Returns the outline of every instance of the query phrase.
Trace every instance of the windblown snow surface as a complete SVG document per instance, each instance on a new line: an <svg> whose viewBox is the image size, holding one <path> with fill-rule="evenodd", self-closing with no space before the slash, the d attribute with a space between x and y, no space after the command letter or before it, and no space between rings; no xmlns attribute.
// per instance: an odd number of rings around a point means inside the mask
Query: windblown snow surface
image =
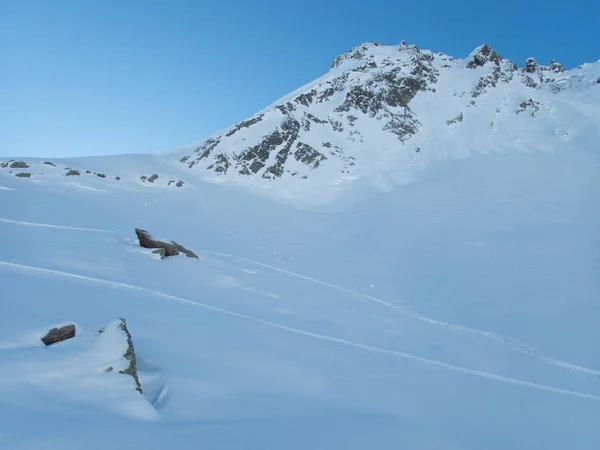
<svg viewBox="0 0 600 450"><path fill-rule="evenodd" d="M597 449L600 441L600 153L600 118L591 106L600 104L600 89L570 96L571 138L529 147L499 137L494 152L439 151L461 156L433 158L427 165L407 166L400 186L381 167L315 206L315 192L295 187L292 199L280 179L266 196L260 186L210 182L177 164L182 152L59 160L53 163L121 176L119 180L90 176L64 177L60 167L44 166L45 175L22 179L5 169L0 175L0 448L13 450L98 449L489 449ZM118 339L92 340L93 331L124 316L136 348L143 395L136 391L132 377L102 370L102 364L118 356ZM198 254L199 260L179 256L162 260L136 244L135 226L183 244ZM78 324L77 337L46 349L39 339L50 327L67 322ZM140 173L159 173L163 179L183 180L183 187L139 182Z"/></svg>

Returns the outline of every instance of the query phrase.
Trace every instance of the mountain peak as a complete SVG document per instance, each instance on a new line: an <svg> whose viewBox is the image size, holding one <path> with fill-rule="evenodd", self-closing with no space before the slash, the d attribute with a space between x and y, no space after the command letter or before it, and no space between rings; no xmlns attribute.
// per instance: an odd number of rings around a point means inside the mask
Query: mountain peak
<svg viewBox="0 0 600 450"><path fill-rule="evenodd" d="M288 179L290 188L301 189L303 180L310 178L324 186L338 186L384 171L406 172L440 158L459 157L469 149L487 152L496 150L502 141L521 142L526 132L529 148L548 148L572 137L575 128L567 119L568 114L559 96L596 88L600 64L591 64L581 71L568 71L554 59L549 66L541 66L531 57L522 69L487 44L479 46L464 59L456 59L442 53L434 53L403 41L398 46L382 45L374 42L362 44L337 57L328 72L318 79L274 103L259 113L208 139L191 153L184 153L178 161L191 169L203 168L209 178L247 180L265 187L275 179Z"/></svg>

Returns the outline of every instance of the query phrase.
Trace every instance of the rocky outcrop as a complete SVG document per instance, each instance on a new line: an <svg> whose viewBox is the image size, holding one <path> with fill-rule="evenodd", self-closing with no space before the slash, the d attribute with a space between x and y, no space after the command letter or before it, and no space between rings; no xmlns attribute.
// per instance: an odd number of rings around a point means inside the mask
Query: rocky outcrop
<svg viewBox="0 0 600 450"><path fill-rule="evenodd" d="M25 172L19 172L21 173L16 173L15 176L22 178L27 178L31 177L31 173Z"/></svg>
<svg viewBox="0 0 600 450"><path fill-rule="evenodd" d="M198 259L198 256L192 251L173 241L168 242L154 238L150 233L145 230L136 228L135 231L140 246L144 248L153 249L155 253L160 255L162 259L172 256L176 256L182 253L187 257Z"/></svg>
<svg viewBox="0 0 600 450"><path fill-rule="evenodd" d="M14 161L16 162L12 162L9 166L11 168L21 168L21 169L25 168L29 168L29 165L23 161Z"/></svg>
<svg viewBox="0 0 600 450"><path fill-rule="evenodd" d="M76 325L71 324L57 328L53 328L44 335L41 339L43 343L47 346L75 337L76 333Z"/></svg>
<svg viewBox="0 0 600 450"><path fill-rule="evenodd" d="M64 175L67 176L79 176L81 175L80 171L75 169L71 169L67 168L68 172Z"/></svg>
<svg viewBox="0 0 600 450"><path fill-rule="evenodd" d="M119 371L119 373L129 375L133 377L136 385L136 389L141 393L143 393L141 384L138 376L137 367L137 359L135 349L133 343L132 337L127 327L125 318L119 318L120 322L119 327L125 334L127 338L127 348L123 356L129 363L128 367L124 369Z"/></svg>

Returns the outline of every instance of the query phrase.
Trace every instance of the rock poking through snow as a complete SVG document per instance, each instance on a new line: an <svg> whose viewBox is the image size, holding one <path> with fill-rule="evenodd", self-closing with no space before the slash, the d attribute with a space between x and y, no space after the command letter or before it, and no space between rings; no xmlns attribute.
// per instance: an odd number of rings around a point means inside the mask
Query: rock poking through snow
<svg viewBox="0 0 600 450"><path fill-rule="evenodd" d="M42 342L47 346L70 339L75 337L76 332L76 328L74 324L70 324L59 328L54 328L49 331L46 335L41 338Z"/></svg>
<svg viewBox="0 0 600 450"><path fill-rule="evenodd" d="M133 344L132 337L127 327L125 318L119 318L120 322L119 327L126 335L127 339L127 349L123 356L129 361L129 366L125 369L119 371L119 373L124 374L130 375L134 378L136 385L136 390L143 394L141 383L140 383L137 371L137 361L135 349ZM110 366L109 370L106 371L112 371L112 366Z"/></svg>
<svg viewBox="0 0 600 450"><path fill-rule="evenodd" d="M154 249L154 252L160 255L162 259L171 256L176 256L183 252L188 257L195 258L199 257L192 251L173 241L168 242L156 239L149 233L144 230L136 228L135 230L140 246L144 248Z"/></svg>

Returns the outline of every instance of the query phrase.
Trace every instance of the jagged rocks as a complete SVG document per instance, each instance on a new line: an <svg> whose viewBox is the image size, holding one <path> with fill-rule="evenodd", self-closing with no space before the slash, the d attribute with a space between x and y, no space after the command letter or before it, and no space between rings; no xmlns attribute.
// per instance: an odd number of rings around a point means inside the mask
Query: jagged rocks
<svg viewBox="0 0 600 450"><path fill-rule="evenodd" d="M133 344L132 337L127 327L125 318L120 318L119 328L124 332L127 338L127 347L126 351L123 356L129 363L127 368L119 371L119 373L129 375L133 377L135 381L136 386L136 390L143 394L141 383L138 376L137 367L137 359L135 349Z"/></svg>
<svg viewBox="0 0 600 450"><path fill-rule="evenodd" d="M47 346L75 337L76 331L75 325L71 324L58 328L54 328L49 331L46 335L41 338L42 342Z"/></svg>
<svg viewBox="0 0 600 450"><path fill-rule="evenodd" d="M516 111L517 114L519 114L529 110L532 117L536 117L536 115L540 108L540 102L535 101L531 98L526 101L521 102L519 106L521 106Z"/></svg>
<svg viewBox="0 0 600 450"><path fill-rule="evenodd" d="M233 127L230 131L225 134L228 138L243 128L247 128L259 122L263 119L264 115L265 114L262 114L258 116L241 122Z"/></svg>
<svg viewBox="0 0 600 450"><path fill-rule="evenodd" d="M552 59L549 67L552 72L557 73L561 73L565 71L566 69L563 65L554 59Z"/></svg>
<svg viewBox="0 0 600 450"><path fill-rule="evenodd" d="M535 73L538 66L536 61L535 60L535 59L530 57L526 60L525 71L525 72L530 73Z"/></svg>
<svg viewBox="0 0 600 450"><path fill-rule="evenodd" d="M485 44L477 49L472 53L472 59L467 65L468 68L472 69L483 66L488 62L492 62L498 66L503 59L503 57L493 50L489 45Z"/></svg>
<svg viewBox="0 0 600 450"><path fill-rule="evenodd" d="M169 242L156 239L148 232L144 230L136 228L135 231L140 246L144 248L153 249L153 253L159 254L162 259L172 256L176 256L183 252L188 257L197 259L198 257L194 252L173 241Z"/></svg>
<svg viewBox="0 0 600 450"><path fill-rule="evenodd" d="M80 176L81 174L79 170L71 169L65 169L69 171L64 175L67 176Z"/></svg>
<svg viewBox="0 0 600 450"><path fill-rule="evenodd" d="M449 125L458 123L463 121L464 120L464 116L462 112L461 112L454 118L446 121L446 124Z"/></svg>

